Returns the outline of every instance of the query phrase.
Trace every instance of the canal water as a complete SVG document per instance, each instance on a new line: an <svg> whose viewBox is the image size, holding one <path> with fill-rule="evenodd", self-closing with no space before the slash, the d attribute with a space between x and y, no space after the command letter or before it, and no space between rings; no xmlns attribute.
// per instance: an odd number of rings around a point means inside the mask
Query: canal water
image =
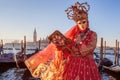
<svg viewBox="0 0 120 80"><path fill-rule="evenodd" d="M39 80L41 79L34 78L32 77L26 68L20 69L14 68L12 68L0 74L0 80ZM117 80L111 76L107 74L102 72L101 75L102 79L105 80Z"/></svg>

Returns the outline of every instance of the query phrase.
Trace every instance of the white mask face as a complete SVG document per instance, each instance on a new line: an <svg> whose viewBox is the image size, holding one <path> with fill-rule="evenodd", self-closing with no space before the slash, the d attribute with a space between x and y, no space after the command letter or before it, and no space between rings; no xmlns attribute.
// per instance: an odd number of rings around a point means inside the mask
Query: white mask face
<svg viewBox="0 0 120 80"><path fill-rule="evenodd" d="M78 26L81 30L86 30L88 26L88 22L87 19L82 19L84 20L80 20L76 22Z"/></svg>

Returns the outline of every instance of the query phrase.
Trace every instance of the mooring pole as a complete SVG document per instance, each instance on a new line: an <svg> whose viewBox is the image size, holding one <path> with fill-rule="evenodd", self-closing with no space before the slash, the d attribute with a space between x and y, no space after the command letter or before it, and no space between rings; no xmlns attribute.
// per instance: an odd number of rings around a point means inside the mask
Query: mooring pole
<svg viewBox="0 0 120 80"><path fill-rule="evenodd" d="M119 42L117 42L117 65L119 65Z"/></svg>
<svg viewBox="0 0 120 80"><path fill-rule="evenodd" d="M114 63L116 66L117 62L117 45L118 43L116 39L115 44L115 50L114 48L115 59Z"/></svg>
<svg viewBox="0 0 120 80"><path fill-rule="evenodd" d="M104 43L104 59L106 55L106 40Z"/></svg>
<svg viewBox="0 0 120 80"><path fill-rule="evenodd" d="M26 56L26 36L24 36L24 61L27 57Z"/></svg>
<svg viewBox="0 0 120 80"><path fill-rule="evenodd" d="M41 39L40 37L39 44L39 51L41 47Z"/></svg>
<svg viewBox="0 0 120 80"><path fill-rule="evenodd" d="M3 40L1 40L1 44L0 48L1 48L0 54L0 58L1 58L3 53L4 53L3 48Z"/></svg>
<svg viewBox="0 0 120 80"><path fill-rule="evenodd" d="M102 65L101 65L103 57L103 38L101 38L101 42L100 53L100 57L98 66L100 69Z"/></svg>

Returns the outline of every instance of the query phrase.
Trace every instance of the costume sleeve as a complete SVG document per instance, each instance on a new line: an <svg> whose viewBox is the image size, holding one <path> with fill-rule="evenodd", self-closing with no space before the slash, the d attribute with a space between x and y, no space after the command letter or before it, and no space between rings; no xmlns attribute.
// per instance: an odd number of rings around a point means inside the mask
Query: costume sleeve
<svg viewBox="0 0 120 80"><path fill-rule="evenodd" d="M55 49L54 50L54 45L53 44L49 44L46 48L41 51L38 52L27 59L26 58L25 63L27 67L30 71L33 76L35 77L37 76L33 74L35 70L39 65L39 64L43 64L49 60L51 56L52 57L53 56Z"/></svg>
<svg viewBox="0 0 120 80"><path fill-rule="evenodd" d="M85 41L81 42L83 43L79 45L79 50L82 56L86 56L93 53L93 52L96 47L97 39L97 35L94 31L90 36L87 36L90 37L90 41L89 39L88 37ZM87 44L86 45L86 43L87 43Z"/></svg>
<svg viewBox="0 0 120 80"><path fill-rule="evenodd" d="M57 49L55 45L51 43L48 45L48 46L41 51L40 51L37 53L33 55L27 59L26 58L25 63L27 67L31 73L33 77L40 78L42 80L59 80L60 79L62 75L59 74L62 73L64 69L64 62L62 54L62 51Z"/></svg>

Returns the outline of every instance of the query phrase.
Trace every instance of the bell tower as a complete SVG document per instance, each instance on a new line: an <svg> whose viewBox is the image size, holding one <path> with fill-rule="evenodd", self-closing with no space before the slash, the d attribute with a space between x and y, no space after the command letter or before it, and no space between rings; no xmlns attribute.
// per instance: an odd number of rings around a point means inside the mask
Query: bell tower
<svg viewBox="0 0 120 80"><path fill-rule="evenodd" d="M36 28L34 29L33 38L33 42L37 42L37 35Z"/></svg>

